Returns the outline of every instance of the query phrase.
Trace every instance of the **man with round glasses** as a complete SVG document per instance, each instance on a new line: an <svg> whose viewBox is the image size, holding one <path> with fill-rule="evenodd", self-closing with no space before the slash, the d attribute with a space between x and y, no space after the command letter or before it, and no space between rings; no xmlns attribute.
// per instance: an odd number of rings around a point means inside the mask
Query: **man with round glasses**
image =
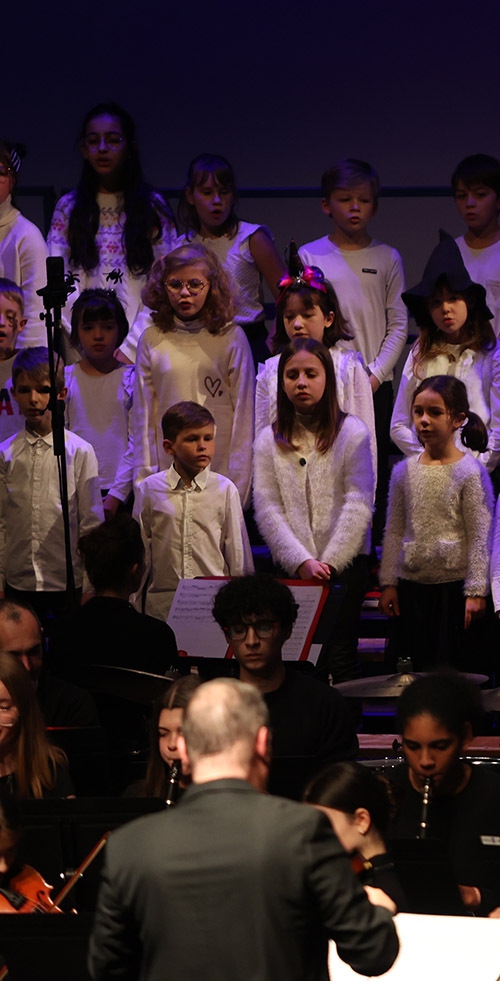
<svg viewBox="0 0 500 981"><path fill-rule="evenodd" d="M337 690L283 662L281 649L292 633L298 608L291 590L283 583L265 573L232 579L221 588L216 595L213 610L214 618L224 632L239 666L239 679L255 686L263 695L269 709L271 722L273 764L270 787L289 796L299 796L307 779L317 770L329 763L355 758L359 749L353 721L346 702Z"/></svg>

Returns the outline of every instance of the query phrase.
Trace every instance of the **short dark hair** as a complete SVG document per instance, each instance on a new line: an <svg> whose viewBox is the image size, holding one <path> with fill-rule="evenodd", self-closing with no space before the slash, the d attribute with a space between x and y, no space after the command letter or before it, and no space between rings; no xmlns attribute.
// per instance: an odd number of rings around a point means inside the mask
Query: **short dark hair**
<svg viewBox="0 0 500 981"><path fill-rule="evenodd" d="M483 712L480 689L473 681L451 668L443 668L420 677L403 689L397 703L397 720L400 733L404 734L404 729L409 720L421 715L429 715L451 732L460 738L464 737L467 723L470 723L474 731Z"/></svg>
<svg viewBox="0 0 500 981"><path fill-rule="evenodd" d="M365 182L369 183L375 203L377 203L380 190L380 181L378 173L368 162L355 158L345 158L337 162L324 172L321 182L321 191L322 197L328 200L333 192L339 189L350 188Z"/></svg>
<svg viewBox="0 0 500 981"><path fill-rule="evenodd" d="M215 421L210 411L205 407L193 401L182 401L170 406L162 416L161 424L164 439L174 441L180 432L188 428L201 428L210 425L215 425Z"/></svg>
<svg viewBox="0 0 500 981"><path fill-rule="evenodd" d="M290 589L271 575L264 573L233 578L219 589L215 597L212 613L214 618L222 629L233 624L240 623L245 616L270 614L277 619L283 629L292 629L297 617L298 605Z"/></svg>
<svg viewBox="0 0 500 981"><path fill-rule="evenodd" d="M73 348L79 348L79 331L80 321L85 324L97 321L115 319L118 329L118 346L122 343L128 333L129 326L125 311L118 297L114 291L100 288L83 290L73 305L71 316L71 328L70 343Z"/></svg>
<svg viewBox="0 0 500 981"><path fill-rule="evenodd" d="M458 182L462 181L469 190L480 183L494 190L497 197L500 197L500 161L494 157L486 154L479 153L466 157L458 164L453 173L451 179L452 190L456 194Z"/></svg>
<svg viewBox="0 0 500 981"><path fill-rule="evenodd" d="M22 350L15 356L12 369L12 384L14 389L16 389L18 379L21 374L26 374L39 384L44 382L50 378L49 363L49 352L47 348L39 346L27 348ZM58 357L56 365L55 377L57 393L60 393L64 387L64 364L61 358Z"/></svg>
<svg viewBox="0 0 500 981"><path fill-rule="evenodd" d="M98 592L108 588L121 588L127 580L132 566L143 562L145 551L138 522L126 512L118 514L112 521L102 523L80 538L78 546L86 571L91 583Z"/></svg>

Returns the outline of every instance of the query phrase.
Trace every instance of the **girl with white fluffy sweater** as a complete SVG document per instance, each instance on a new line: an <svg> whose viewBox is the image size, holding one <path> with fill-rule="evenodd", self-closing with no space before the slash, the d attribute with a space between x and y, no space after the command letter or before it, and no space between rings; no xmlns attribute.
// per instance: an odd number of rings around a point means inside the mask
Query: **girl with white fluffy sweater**
<svg viewBox="0 0 500 981"><path fill-rule="evenodd" d="M342 587L343 598L339 615L334 626L335 642L324 645L318 664L319 674L331 674L335 683L358 674L356 650L359 615L367 580L374 479L369 431L362 421L341 411L337 401L335 378L330 352L318 341L299 337L288 344L280 357L277 384L277 421L260 433L255 445L254 501L257 524L274 560L289 576L326 582Z"/></svg>

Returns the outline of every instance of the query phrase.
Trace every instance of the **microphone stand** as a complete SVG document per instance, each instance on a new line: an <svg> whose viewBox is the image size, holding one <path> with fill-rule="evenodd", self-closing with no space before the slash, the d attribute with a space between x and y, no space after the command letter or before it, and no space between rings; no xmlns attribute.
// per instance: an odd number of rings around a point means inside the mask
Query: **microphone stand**
<svg viewBox="0 0 500 981"><path fill-rule="evenodd" d="M52 426L54 454L58 459L59 483L65 542L67 611L71 611L75 605L75 582L71 551L66 455L65 449L64 402L57 397L55 356L59 361L62 346L61 327L61 311L67 300L69 294L75 291L74 280L70 273L66 278L64 272L64 261L62 257L50 257L46 259L47 277L47 285L36 292L42 297L45 313L41 315L46 324L50 387L49 408L52 415Z"/></svg>

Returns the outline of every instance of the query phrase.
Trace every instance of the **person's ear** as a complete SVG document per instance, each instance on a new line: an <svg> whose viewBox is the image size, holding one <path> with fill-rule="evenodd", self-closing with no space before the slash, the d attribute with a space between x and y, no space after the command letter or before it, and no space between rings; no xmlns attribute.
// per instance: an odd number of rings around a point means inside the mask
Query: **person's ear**
<svg viewBox="0 0 500 981"><path fill-rule="evenodd" d="M325 198L322 198L321 202L321 206L323 213L327 215L329 217L331 217L331 211L330 206L329 199Z"/></svg>
<svg viewBox="0 0 500 981"><path fill-rule="evenodd" d="M173 456L174 455L173 450L173 445L172 441L168 439L164 439L163 442L163 447L166 453Z"/></svg>
<svg viewBox="0 0 500 981"><path fill-rule="evenodd" d="M58 391L57 398L59 400L60 400L64 401L67 395L67 391L68 391L67 387L63 387L59 393Z"/></svg>
<svg viewBox="0 0 500 981"><path fill-rule="evenodd" d="M261 726L258 731L256 738L255 745L256 755L267 764L269 765L271 761L271 734L269 728L266 726Z"/></svg>
<svg viewBox="0 0 500 981"><path fill-rule="evenodd" d="M355 810L354 815L354 819L357 829L361 835L365 835L370 830L371 824L371 817L369 812L366 808L360 807Z"/></svg>
<svg viewBox="0 0 500 981"><path fill-rule="evenodd" d="M184 191L186 200L189 205L194 206L194 198L192 189L188 186L186 186Z"/></svg>
<svg viewBox="0 0 500 981"><path fill-rule="evenodd" d="M465 413L461 412L452 417L452 425L455 430L461 428L464 424L467 418Z"/></svg>

